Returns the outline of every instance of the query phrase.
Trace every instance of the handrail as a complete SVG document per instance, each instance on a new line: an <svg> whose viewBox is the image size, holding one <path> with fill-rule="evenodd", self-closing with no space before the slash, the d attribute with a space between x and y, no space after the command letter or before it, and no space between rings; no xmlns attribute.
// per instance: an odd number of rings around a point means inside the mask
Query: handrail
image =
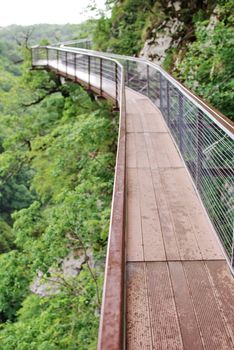
<svg viewBox="0 0 234 350"><path fill-rule="evenodd" d="M127 61L145 64L153 68L165 76L169 81L177 86L177 88L181 89L184 94L190 99L190 97L198 107L202 109L204 108L207 113L210 113L210 117L213 118L225 128L228 133L230 132L231 137L233 137L234 131L234 122L225 116L219 111L212 106L187 88L180 82L169 74L160 66L143 58L132 57L125 55L120 55L108 52L109 53L103 53L102 51L102 55L106 55L104 56L107 57L122 61ZM76 50L84 52L87 51L91 52L95 55L101 52L93 50L88 50L81 48L68 47L66 43L63 43L63 46L68 50Z"/></svg>
<svg viewBox="0 0 234 350"><path fill-rule="evenodd" d="M120 350L124 349L124 295L125 251L125 237L124 233L125 221L125 165L126 161L125 157L126 149L126 113L125 90L124 68L118 61L101 54L79 53L75 51L71 52L62 47L44 46L34 46L32 49L32 67L52 70L68 79L81 83L101 96L111 98L115 103L115 107L118 107L120 112L118 142L116 161L114 186L113 190L111 215L108 242L103 295L101 315L98 342L98 350Z"/></svg>
<svg viewBox="0 0 234 350"><path fill-rule="evenodd" d="M123 343L124 297L124 228L125 184L126 117L125 87L132 89L148 97L160 110L191 176L210 219L221 241L230 267L234 270L233 218L234 168L233 160L234 156L234 123L213 108L172 77L160 67L144 59L69 47L32 47L32 67L46 68L52 70L68 79L81 83L101 96L112 98L120 111L120 117L117 156L108 247L99 337L98 350L121 350L125 347Z"/></svg>
<svg viewBox="0 0 234 350"><path fill-rule="evenodd" d="M234 274L234 244L233 223L234 211L232 203L232 198L234 190L233 178L234 176L234 123L171 76L159 66L142 58L132 57L110 53L101 53L108 57L118 60L125 67L125 85L149 97L154 104L159 108L168 126L188 169L207 212L223 246L229 264ZM85 52L88 50L82 49L74 49L79 52ZM88 51L98 55L98 51ZM72 47L66 47L67 50L72 50Z"/></svg>

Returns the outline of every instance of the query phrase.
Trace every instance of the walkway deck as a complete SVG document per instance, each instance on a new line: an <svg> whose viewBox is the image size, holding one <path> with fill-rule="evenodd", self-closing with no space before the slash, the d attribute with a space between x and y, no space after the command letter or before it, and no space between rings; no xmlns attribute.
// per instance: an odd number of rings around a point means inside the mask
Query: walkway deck
<svg viewBox="0 0 234 350"><path fill-rule="evenodd" d="M127 238L127 350L177 349L196 350L204 349L217 350L234 348L234 281L225 261L221 249L183 163L160 113L147 98L129 90L127 94L127 204L126 212Z"/></svg>
<svg viewBox="0 0 234 350"><path fill-rule="evenodd" d="M126 128L127 132L126 157L127 186L126 211L126 305L127 309L126 324L126 332L127 350L234 350L234 281L215 234L194 188L191 179L179 154L168 129L160 112L146 97L126 88ZM103 79L103 90L110 95L115 95L113 83ZM100 80L92 75L90 81L94 89L99 86ZM87 83L87 74L77 72L78 78ZM117 344L112 344L112 349L123 349ZM72 79L73 70L68 68L67 72ZM56 67L56 62L51 61L50 68ZM62 65L59 75L66 70Z"/></svg>

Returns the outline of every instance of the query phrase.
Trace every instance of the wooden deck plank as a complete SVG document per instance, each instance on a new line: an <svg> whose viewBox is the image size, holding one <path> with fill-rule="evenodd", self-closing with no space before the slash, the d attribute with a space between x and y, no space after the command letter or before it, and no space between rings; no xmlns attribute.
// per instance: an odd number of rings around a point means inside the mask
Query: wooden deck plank
<svg viewBox="0 0 234 350"><path fill-rule="evenodd" d="M129 97L131 98L126 99L126 104L127 114L132 113L130 114L134 114L141 111L140 110L138 103L135 101L134 97ZM130 94L134 96L134 92L133 94Z"/></svg>
<svg viewBox="0 0 234 350"><path fill-rule="evenodd" d="M176 183L176 187L178 194L183 193L183 194L180 198L184 206L187 210L194 233L195 233L199 248L203 259L206 260L224 259L224 257L214 232L213 231L204 211L190 179L185 168L180 168L173 171L173 177Z"/></svg>
<svg viewBox="0 0 234 350"><path fill-rule="evenodd" d="M135 99L136 103L140 106L141 110L144 114L147 113L155 113L156 109L156 108L150 101L147 97L143 97L143 98L139 95L140 96Z"/></svg>
<svg viewBox="0 0 234 350"><path fill-rule="evenodd" d="M140 193L138 181L137 169L128 169L127 172L127 216L126 220L127 224L127 261L143 261L144 259L143 249L142 234L141 223L140 200Z"/></svg>
<svg viewBox="0 0 234 350"><path fill-rule="evenodd" d="M144 134L140 133L135 133L136 150L137 166L139 168L148 168L150 167L148 155L145 139Z"/></svg>
<svg viewBox="0 0 234 350"><path fill-rule="evenodd" d="M207 261L206 264L209 275L211 279L211 282L215 290L215 294L221 309L223 310L224 320L227 329L232 339L232 343L234 344L234 283L234 279L230 272L229 268L227 265L226 261Z"/></svg>
<svg viewBox="0 0 234 350"><path fill-rule="evenodd" d="M157 166L156 166L153 164L151 164L152 169L159 168L170 168L171 166L167 151L167 150L165 147L165 145L161 144L162 139L163 140L161 136L164 134L152 133L150 135L152 144L152 148L154 153L154 158L155 156Z"/></svg>
<svg viewBox="0 0 234 350"><path fill-rule="evenodd" d="M171 136L169 132L168 134L164 134L160 135L160 143L164 146L167 151L168 157L172 168L180 167L184 167L184 164L177 149Z"/></svg>
<svg viewBox="0 0 234 350"><path fill-rule="evenodd" d="M136 113L127 113L126 122L126 129L127 133L133 133L135 131L134 126L134 114Z"/></svg>
<svg viewBox="0 0 234 350"><path fill-rule="evenodd" d="M181 262L169 262L169 268L172 282L173 290L177 312L183 341L184 350L203 350L203 346L201 337L193 307L193 304L190 296L190 292L187 283L184 273L183 267Z"/></svg>
<svg viewBox="0 0 234 350"><path fill-rule="evenodd" d="M126 137L126 167L129 168L136 168L137 166L136 148L135 138L135 134L133 133L128 133Z"/></svg>
<svg viewBox="0 0 234 350"><path fill-rule="evenodd" d="M127 263L127 350L153 350L152 344L151 333L151 328L149 316L149 309L148 304L147 289L145 281L145 263Z"/></svg>
<svg viewBox="0 0 234 350"><path fill-rule="evenodd" d="M170 281L168 267L166 262L154 262L150 263L146 263L147 283L149 302L150 315L153 349L158 350L170 349L171 350L182 350L183 346L177 315L174 299Z"/></svg>
<svg viewBox="0 0 234 350"><path fill-rule="evenodd" d="M217 303L212 286L209 280L205 267L205 263L201 261L195 261L191 262L185 262L183 263L189 286L197 319L204 344L204 348L208 350L229 350L234 348L234 344L233 344L225 326L220 309Z"/></svg>
<svg viewBox="0 0 234 350"><path fill-rule="evenodd" d="M143 128L144 131L147 132L165 133L169 131L168 130L165 122L162 118L159 111L156 114L156 110L154 113L141 113L141 117Z"/></svg>
<svg viewBox="0 0 234 350"><path fill-rule="evenodd" d="M161 226L165 248L167 260L181 260L181 259L176 238L174 225L172 217L167 201L160 174L159 170L152 170L152 177L155 194L156 199L157 203Z"/></svg>
<svg viewBox="0 0 234 350"><path fill-rule="evenodd" d="M128 325L127 342L131 346L131 350L139 349L166 350L172 349L197 350L220 350L233 349L233 334L234 311L232 306L234 298L230 273L225 274L219 264L215 269L213 259L224 266L223 255L210 226L210 225L179 154L170 136L163 127L163 123L152 128L155 118L152 114L152 105L146 107L146 100L137 98L133 101L141 106L139 115L141 119L142 125L136 127L132 125L130 130L135 137L131 143L132 165L136 165L135 174L138 184L138 194L130 206L134 206L131 214L136 230L139 225L139 214L140 210L144 262L135 262L141 271L138 278L143 281L146 277L146 285L135 284L135 295L131 294L131 309L135 308L135 317L132 310L130 325ZM130 252L134 260L139 258L134 255L134 250L139 251L140 244ZM145 301L145 317L149 317L146 322L141 311ZM146 323L150 328L145 331L145 338L140 331L141 327L144 331ZM203 260L206 260L207 267L205 267ZM145 291L142 298L142 287ZM228 283L232 287L225 288ZM143 258L140 252L139 259Z"/></svg>
<svg viewBox="0 0 234 350"><path fill-rule="evenodd" d="M140 190L140 201L142 224L142 229L144 252L144 257L145 261L163 261L166 259L163 239L161 229L159 216L156 202L155 198L151 172L149 169L138 169L138 178Z"/></svg>
<svg viewBox="0 0 234 350"><path fill-rule="evenodd" d="M152 133L151 136L154 149L156 155L158 159L158 166L161 168L169 167L167 168L176 167L182 167L184 166L177 150L176 149L170 136L168 133Z"/></svg>
<svg viewBox="0 0 234 350"><path fill-rule="evenodd" d="M160 172L163 185L169 207L173 217L173 219L177 241L181 259L184 260L201 260L202 256L200 251L198 245L187 211L187 209L181 199L183 192L181 193L177 191L177 184L174 178L174 174L177 169L161 169Z"/></svg>
<svg viewBox="0 0 234 350"><path fill-rule="evenodd" d="M144 130L142 122L141 113L137 112L139 113L134 113L132 116L133 120L134 132L137 133L142 133Z"/></svg>
<svg viewBox="0 0 234 350"><path fill-rule="evenodd" d="M144 135L146 145L148 154L149 162L151 170L152 169L158 169L159 165L158 159L158 155L155 151L155 148L152 142L151 135L151 133L145 132Z"/></svg>

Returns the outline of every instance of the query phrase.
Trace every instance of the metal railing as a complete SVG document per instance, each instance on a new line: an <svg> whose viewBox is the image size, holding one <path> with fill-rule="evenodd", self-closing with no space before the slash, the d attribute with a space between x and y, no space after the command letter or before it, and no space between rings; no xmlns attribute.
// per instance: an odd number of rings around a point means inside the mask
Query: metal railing
<svg viewBox="0 0 234 350"><path fill-rule="evenodd" d="M64 47L32 47L32 67L47 68L69 79L81 83L101 96L112 98L120 112L119 136L111 219L107 254L106 271L101 317L98 350L123 350L124 300L124 221L125 191L125 164L126 134L125 123L126 117L125 90L126 86L148 97L160 110L168 126L193 180L204 206L224 248L230 267L234 270L233 224L234 214L234 130L233 123L220 113L196 96L158 66L145 60L107 53L101 53L84 49L62 46Z"/></svg>
<svg viewBox="0 0 234 350"><path fill-rule="evenodd" d="M124 348L124 326L124 291L125 237L124 233L125 219L125 178L126 120L125 87L124 70L121 64L117 61L99 54L91 54L84 52L69 51L61 47L50 46L46 47L36 46L32 48L32 67L51 70L60 75L75 82L79 82L95 92L100 96L108 97L114 102L114 106L119 109L119 129L117 153L111 215L106 262L104 287L99 334L98 350L119 350Z"/></svg>
<svg viewBox="0 0 234 350"><path fill-rule="evenodd" d="M86 49L90 50L92 47L92 39L90 38L84 38L86 39L82 39L72 40L66 41L53 43L48 46L52 47L69 47Z"/></svg>
<svg viewBox="0 0 234 350"><path fill-rule="evenodd" d="M119 61L123 66L125 70L125 85L130 88L148 97L160 110L168 126L195 185L203 204L224 249L229 265L234 273L234 123L190 91L160 67L144 59L108 53L104 53L106 57L110 57ZM67 46L67 50L72 49Z"/></svg>
<svg viewBox="0 0 234 350"><path fill-rule="evenodd" d="M149 62L142 60L132 60L128 59L124 64L126 71L126 85L135 90L149 97L152 102L159 108L169 128L177 146L191 176L205 208L222 244L232 271L234 268L233 234L234 222L234 124L229 120L192 93L159 67Z"/></svg>
<svg viewBox="0 0 234 350"><path fill-rule="evenodd" d="M115 102L117 108L119 107L122 91L121 93L124 78L122 82L123 69L122 65L117 61L113 59L97 53L79 52L61 47L49 46L34 46L32 49L32 67L43 68L48 68L67 78L85 83L88 88L96 89L100 96L104 96L109 95Z"/></svg>

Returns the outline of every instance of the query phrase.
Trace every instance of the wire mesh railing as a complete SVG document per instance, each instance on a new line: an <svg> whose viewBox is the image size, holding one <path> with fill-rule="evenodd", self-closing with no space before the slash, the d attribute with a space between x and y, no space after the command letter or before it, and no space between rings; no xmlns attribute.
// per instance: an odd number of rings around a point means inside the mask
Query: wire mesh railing
<svg viewBox="0 0 234 350"><path fill-rule="evenodd" d="M125 59L126 78L125 85L149 97L154 104L159 108L178 147L195 185L199 193L205 208L225 250L230 265L234 268L233 249L234 205L234 132L233 123L207 105L196 97L160 68L152 64L145 61L138 60Z"/></svg>
<svg viewBox="0 0 234 350"><path fill-rule="evenodd" d="M101 96L110 96L115 102L115 106L120 109L120 126L112 208L112 215L110 227L104 292L101 316L101 323L98 350L111 349L114 343L114 349L122 349L124 316L123 308L124 260L124 232L125 178L125 120L126 116L125 95L125 86L130 88L148 97L161 112L182 156L210 219L221 241L230 266L234 272L234 255L233 232L234 210L234 127L232 122L201 100L178 82L161 68L146 60L111 54L101 53L89 50L64 46L36 47L32 48L32 67L50 69L67 78L83 83Z"/></svg>
<svg viewBox="0 0 234 350"><path fill-rule="evenodd" d="M196 104L173 84L163 77L161 79L161 93L160 104L160 108L170 130L179 148L184 160L198 190L204 205L224 247L226 253L233 268L233 254L232 250L233 242L233 232L234 202L233 198L234 190L234 149L233 134L226 130L202 108Z"/></svg>
<svg viewBox="0 0 234 350"><path fill-rule="evenodd" d="M121 91L122 87L122 65L113 59L96 54L97 55L92 54L90 55L86 52L69 51L63 48L53 46L45 47L36 46L32 48L32 67L46 67L54 70L68 78L74 79L78 79L80 78L90 86L97 89L100 95L100 96L108 94L112 97L116 104L116 108L119 108L120 99L122 95Z"/></svg>
<svg viewBox="0 0 234 350"><path fill-rule="evenodd" d="M198 191L201 199L215 230L216 230L225 252L230 266L234 272L234 126L233 122L224 116L192 93L167 73L160 67L143 59L129 57L110 53L105 53L106 56L119 60L125 69L125 85L130 88L148 97L160 110L170 130Z"/></svg>
<svg viewBox="0 0 234 350"><path fill-rule="evenodd" d="M69 47L64 43L65 51L59 51L59 61L68 62L68 67L81 72L85 72L91 77L89 83L98 83L101 95L103 91L103 81L111 81L116 101L119 99L119 78L121 74L121 67L115 63L117 59L124 68L126 86L149 97L154 104L159 108L174 138L187 167L190 173L213 225L222 243L230 264L234 268L233 228L234 208L234 131L233 123L191 93L162 69L152 63L145 60L109 53L101 53L84 49ZM48 49L46 53L43 48L38 47L36 53L39 57L39 61L49 56L48 60L55 60L55 52L49 52L53 49Z"/></svg>

